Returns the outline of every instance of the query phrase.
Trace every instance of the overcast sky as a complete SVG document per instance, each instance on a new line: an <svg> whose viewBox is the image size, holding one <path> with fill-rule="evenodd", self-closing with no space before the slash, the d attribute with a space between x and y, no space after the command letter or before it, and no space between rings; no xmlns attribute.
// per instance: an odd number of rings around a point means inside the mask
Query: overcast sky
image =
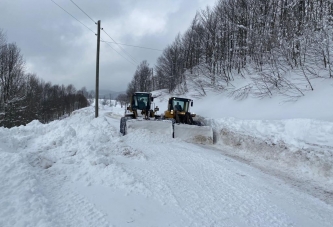
<svg viewBox="0 0 333 227"><path fill-rule="evenodd" d="M8 43L17 43L26 62L26 71L35 74L44 81L60 85L66 85L73 84L78 90L85 86L89 90L95 89L96 57L96 37L94 33L98 28L93 21L101 20L101 26L107 33L101 32L101 39L112 42L110 36L118 43L140 46L163 50L166 46L172 43L178 33L184 33L189 26L197 11L203 9L207 6L213 7L217 0L100 0L96 1L88 0L72 0L76 4L90 16L93 20L87 16L69 0L47 0L0 0L0 28L6 33ZM152 68L162 52L125 46L121 49L115 44L109 44L101 43L100 52L100 89L108 89L114 91L124 91L131 80L139 63L146 59ZM80 23L55 4L56 3L80 21Z"/></svg>

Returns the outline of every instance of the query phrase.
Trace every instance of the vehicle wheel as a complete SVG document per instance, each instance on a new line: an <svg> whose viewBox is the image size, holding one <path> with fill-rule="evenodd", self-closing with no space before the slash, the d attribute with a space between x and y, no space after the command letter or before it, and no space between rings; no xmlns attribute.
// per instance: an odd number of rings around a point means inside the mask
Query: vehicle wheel
<svg viewBox="0 0 333 227"><path fill-rule="evenodd" d="M126 122L127 118L126 117L122 117L120 121L120 133L123 135L127 134L126 133Z"/></svg>
<svg viewBox="0 0 333 227"><path fill-rule="evenodd" d="M190 113L188 112L186 112L185 115L185 123L190 125L194 125L195 123L192 118Z"/></svg>
<svg viewBox="0 0 333 227"><path fill-rule="evenodd" d="M199 126L203 126L203 124L199 121L193 121L193 124Z"/></svg>

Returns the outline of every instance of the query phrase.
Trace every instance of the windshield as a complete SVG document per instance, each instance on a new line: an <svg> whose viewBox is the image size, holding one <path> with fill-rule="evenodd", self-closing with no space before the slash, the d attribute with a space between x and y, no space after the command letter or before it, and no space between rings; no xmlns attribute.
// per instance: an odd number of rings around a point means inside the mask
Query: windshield
<svg viewBox="0 0 333 227"><path fill-rule="evenodd" d="M189 102L187 100L183 100L173 99L172 102L171 110L172 109L179 111L183 111L188 112L188 108Z"/></svg>
<svg viewBox="0 0 333 227"><path fill-rule="evenodd" d="M138 109L142 109L140 110L146 109L147 105L148 103L149 105L149 95L147 94L136 94L133 96L132 105L133 107Z"/></svg>

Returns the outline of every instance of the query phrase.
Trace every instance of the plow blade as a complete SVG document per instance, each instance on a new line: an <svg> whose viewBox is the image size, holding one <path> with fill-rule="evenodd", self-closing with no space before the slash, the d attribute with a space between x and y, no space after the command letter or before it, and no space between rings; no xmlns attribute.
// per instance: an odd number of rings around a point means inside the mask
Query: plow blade
<svg viewBox="0 0 333 227"><path fill-rule="evenodd" d="M213 144L213 131L211 127L209 126L185 125L187 124L174 124L174 138L180 138L185 141L187 142L205 144Z"/></svg>
<svg viewBox="0 0 333 227"><path fill-rule="evenodd" d="M139 129L144 129L148 130L153 133L159 135L167 135L171 137L172 137L173 130L172 121L166 120L146 120L136 119L126 120L126 134L130 133Z"/></svg>

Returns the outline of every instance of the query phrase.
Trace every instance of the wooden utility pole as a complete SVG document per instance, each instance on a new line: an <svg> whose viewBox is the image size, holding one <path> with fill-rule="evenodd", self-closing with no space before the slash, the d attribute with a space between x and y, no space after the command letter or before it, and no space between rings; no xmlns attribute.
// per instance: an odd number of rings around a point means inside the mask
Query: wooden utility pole
<svg viewBox="0 0 333 227"><path fill-rule="evenodd" d="M95 96L95 118L99 117L98 116L98 110L99 92L99 64L100 46L100 26L101 22L99 19L97 25L98 26L97 31L97 47L96 64L96 79Z"/></svg>
<svg viewBox="0 0 333 227"><path fill-rule="evenodd" d="M152 82L152 89L154 92L155 88L155 83L153 71L153 68L151 68L152 74L151 80Z"/></svg>

